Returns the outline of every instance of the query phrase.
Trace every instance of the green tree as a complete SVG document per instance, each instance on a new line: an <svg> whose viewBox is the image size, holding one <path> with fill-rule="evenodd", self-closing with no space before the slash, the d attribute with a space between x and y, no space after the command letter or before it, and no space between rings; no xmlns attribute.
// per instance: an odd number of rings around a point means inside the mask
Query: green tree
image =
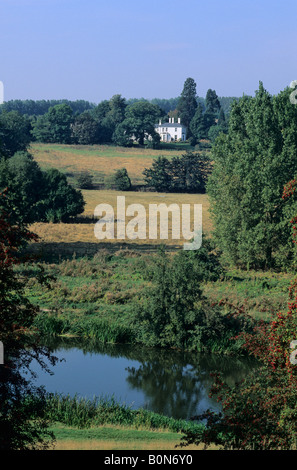
<svg viewBox="0 0 297 470"><path fill-rule="evenodd" d="M50 108L47 115L50 125L51 132L52 142L55 142L67 144L71 143L71 125L73 121L73 112L70 106L66 104L61 104Z"/></svg>
<svg viewBox="0 0 297 470"><path fill-rule="evenodd" d="M295 450L297 440L297 428L296 424L297 406L296 390L297 382L296 356L291 348L292 341L296 341L297 317L297 280L295 277L290 284L288 295L287 311L274 313L270 321L254 321L254 328L250 331L242 331L235 339L241 344L241 349L257 360L257 367L242 381L234 386L230 385L223 381L220 373L214 374L214 382L210 392L211 396L221 404L222 413L208 411L192 418L205 424L204 430L198 434L194 432L186 432L181 445L198 444L204 444L206 448L212 444L216 444L227 450ZM297 183L295 178L285 186L282 198L288 202L288 198L295 197ZM249 320L248 315L241 310L236 315L243 317L243 321ZM296 245L297 228L295 224L293 232L293 241ZM292 222L296 223L297 219L296 212Z"/></svg>
<svg viewBox="0 0 297 470"><path fill-rule="evenodd" d="M126 168L123 168L116 171L114 177L114 181L116 189L120 191L129 191L131 188L131 181L127 171Z"/></svg>
<svg viewBox="0 0 297 470"><path fill-rule="evenodd" d="M0 450L26 450L47 448L54 436L48 429L48 423L44 417L44 411L46 403L44 389L35 386L31 372L31 364L33 360L37 361L42 369L47 369L56 363L56 358L52 357L49 351L39 345L40 341L37 331L31 328L39 309L28 300L24 294L28 280L27 276L21 277L15 270L16 265L20 266L22 250L30 242L37 238L21 224L11 223L9 216L5 211L0 211L0 339L4 345L4 365L0 365ZM5 195L1 194L0 199L8 197L8 191Z"/></svg>
<svg viewBox="0 0 297 470"><path fill-rule="evenodd" d="M169 161L165 156L160 156L154 160L151 167L143 170L144 180L148 186L154 188L158 192L170 192L172 183L171 170L171 166Z"/></svg>
<svg viewBox="0 0 297 470"><path fill-rule="evenodd" d="M136 324L140 342L152 346L162 346L178 348L185 350L205 351L210 350L215 341L217 345L224 341L228 341L234 332L235 325L217 310L212 310L203 295L202 282L207 279L217 280L220 275L219 262L208 253L210 245L206 244L202 252L180 251L172 256L166 253L164 245L159 249L159 253L152 261L147 270L147 279L150 283L139 303L136 307L135 317L132 324Z"/></svg>
<svg viewBox="0 0 297 470"><path fill-rule="evenodd" d="M33 136L37 141L53 143L60 143L67 144L71 143L71 125L73 122L73 112L71 107L67 104L58 104L58 105L51 107L45 115L38 117L32 131Z"/></svg>
<svg viewBox="0 0 297 470"><path fill-rule="evenodd" d="M156 133L155 128L155 124L160 114L160 110L158 106L145 101L139 101L127 107L125 115L125 120L120 124L122 129L129 138L135 138L140 145L144 145L144 140L150 136L153 137Z"/></svg>
<svg viewBox="0 0 297 470"><path fill-rule="evenodd" d="M211 169L210 162L208 158L192 152L188 152L180 157L174 157L170 160L162 156L153 161L151 168L145 169L143 173L146 184L151 187L160 192L177 192L200 193L205 191L206 182Z"/></svg>
<svg viewBox="0 0 297 470"><path fill-rule="evenodd" d="M133 137L132 127L130 128L128 121L123 121L123 122L117 125L113 133L112 138L113 143L119 146L128 147L132 146L133 144L132 135Z"/></svg>
<svg viewBox="0 0 297 470"><path fill-rule="evenodd" d="M32 137L34 141L46 143L51 143L52 141L51 125L48 119L48 117L45 113L45 115L37 116L36 120L33 122L32 127Z"/></svg>
<svg viewBox="0 0 297 470"><path fill-rule="evenodd" d="M194 144L202 139L207 139L208 135L207 125L205 121L203 109L201 103L198 103L197 108L193 117L191 120L190 124L190 128L192 136L195 140L192 140Z"/></svg>
<svg viewBox="0 0 297 470"><path fill-rule="evenodd" d="M151 345L165 346L186 347L187 343L195 328L196 316L195 307L195 303L201 299L202 292L199 287L200 279L196 277L192 262L188 262L184 253L176 256L173 262L170 262L164 248L160 248L159 254L149 272L149 277L153 283L153 287L148 290L147 295L146 302L143 308L139 313L139 318L142 324L142 329L145 343Z"/></svg>
<svg viewBox="0 0 297 470"><path fill-rule="evenodd" d="M281 262L289 261L292 256L290 245L290 211L294 211L293 202L285 208L282 198L282 191L285 184L297 171L296 144L297 109L289 102L289 95L287 91L272 99L261 83L254 98L243 97L233 104L230 116L228 134L221 134L217 139L212 152L214 168L209 180L208 187L215 230L214 235L218 245L228 261L242 266L269 267Z"/></svg>
<svg viewBox="0 0 297 470"><path fill-rule="evenodd" d="M208 90L206 94L205 104L206 108L206 112L212 113L216 115L218 115L219 112L221 108L221 105L218 97L215 90L209 89Z"/></svg>
<svg viewBox="0 0 297 470"><path fill-rule="evenodd" d="M96 121L98 125L99 133L99 143L109 142L114 141L118 145L126 145L128 141L123 141L122 133L120 124L121 124L125 117L125 112L127 104L125 98L122 98L119 94L114 96L109 100L105 100L98 104L98 106L92 110L92 115ZM120 126L117 133L116 130L117 126Z"/></svg>
<svg viewBox="0 0 297 470"><path fill-rule="evenodd" d="M0 157L9 158L15 153L19 151L25 151L28 147L31 141L31 127L30 120L26 117L23 116L16 111L12 111L8 112L5 111L0 114Z"/></svg>
<svg viewBox="0 0 297 470"><path fill-rule="evenodd" d="M190 134L191 130L190 127L190 123L195 113L197 107L197 103L196 84L193 78L187 78L185 82L184 81L184 86L179 100L177 108L180 115L181 121L187 128Z"/></svg>
<svg viewBox="0 0 297 470"><path fill-rule="evenodd" d="M89 111L87 111L75 117L75 118L73 123L71 127L71 139L74 143L82 145L91 145L99 143L100 140L99 135L99 128L98 124Z"/></svg>
<svg viewBox="0 0 297 470"><path fill-rule="evenodd" d="M83 212L84 206L84 201L81 192L69 185L67 181L66 176L57 170L53 169L46 171L42 171L31 155L24 152L17 152L15 155L6 161L0 161L0 191L8 187L8 193L6 197L1 199L2 209L7 211L10 215L12 222L18 221L26 224L43 221L64 221L69 220L69 217L74 216Z"/></svg>
<svg viewBox="0 0 297 470"><path fill-rule="evenodd" d="M0 200L6 210L10 213L10 220L14 222L19 221L27 223L32 223L39 220L41 215L43 206L42 202L43 182L43 174L38 164L34 160L32 156L26 152L17 152L11 158L0 162L0 190L2 191L8 187L8 194Z"/></svg>
<svg viewBox="0 0 297 470"><path fill-rule="evenodd" d="M109 104L109 110L107 114L107 115L111 120L114 126L115 128L115 126L123 121L125 117L125 112L127 105L125 98L123 98L120 94L116 94L110 99Z"/></svg>
<svg viewBox="0 0 297 470"><path fill-rule="evenodd" d="M214 142L217 137L221 132L226 133L228 132L228 126L223 109L224 108L221 108L219 113L218 120L216 124L211 126L208 132L208 136L212 143L214 143Z"/></svg>
<svg viewBox="0 0 297 470"><path fill-rule="evenodd" d="M188 152L180 157L173 157L170 162L172 179L171 186L171 191L174 192L201 193L205 191L206 183L211 170L211 167L209 158L192 152Z"/></svg>
<svg viewBox="0 0 297 470"><path fill-rule="evenodd" d="M77 177L77 179L78 187L81 189L92 189L93 187L93 177L88 171L84 171L80 173L79 173Z"/></svg>
<svg viewBox="0 0 297 470"><path fill-rule="evenodd" d="M56 169L49 169L43 173L43 191L42 198L43 212L40 216L40 221L57 222L64 222L69 221L70 218L82 213L84 210L85 203L81 191L77 190L68 184L66 176Z"/></svg>
<svg viewBox="0 0 297 470"><path fill-rule="evenodd" d="M105 187L108 189L114 189L120 191L127 191L131 190L132 184L131 186L131 181L127 171L126 168L124 168L117 170L114 174L105 178Z"/></svg>

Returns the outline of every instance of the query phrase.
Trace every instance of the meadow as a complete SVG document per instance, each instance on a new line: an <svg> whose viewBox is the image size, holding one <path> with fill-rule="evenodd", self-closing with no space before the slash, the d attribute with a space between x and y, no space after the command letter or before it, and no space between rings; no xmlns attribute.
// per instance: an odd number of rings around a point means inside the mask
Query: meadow
<svg viewBox="0 0 297 470"><path fill-rule="evenodd" d="M211 233L212 226L209 214L209 202L206 194L172 194L138 191L121 192L112 190L100 189L91 190L82 190L83 196L86 203L84 212L71 223L64 224L40 223L33 224L30 229L39 236L43 251L78 254L79 256L93 254L102 246L113 250L117 250L126 246L133 248L140 248L144 250L155 250L155 245L165 241L158 236L157 240L149 240L148 232L149 205L165 203L168 207L171 204L191 204L191 229L193 229L193 204L202 204L203 218L203 233ZM30 150L35 159L43 169L54 167L65 173L70 183L76 185L75 175L87 170L94 176L94 187L104 185L104 178L111 175L115 170L125 167L131 179L132 185L137 188L139 184L143 184L143 170L151 166L153 160L161 154L169 158L180 155L187 150L186 144L170 147L170 150L157 150L138 148L126 148L110 146L81 146L45 144L32 144ZM126 239L122 241L115 240L98 240L94 234L94 223L99 219L94 217L94 211L97 205L103 203L111 205L114 209L115 219L117 215L117 196L125 196L126 207L131 204L140 204L144 206L146 213L147 238L143 240L132 240ZM188 240L182 238L177 240L172 238L172 223L169 215L169 240L165 243L172 248L178 248Z"/></svg>
<svg viewBox="0 0 297 470"><path fill-rule="evenodd" d="M32 144L31 152L42 168L54 167L64 172L71 183L76 184L75 176L81 171L88 170L94 177L96 189L82 191L86 203L84 212L70 223L36 223L29 228L41 238L29 248L38 255L37 262L17 269L30 279L25 292L29 299L41 308L34 325L46 336L70 336L108 343L126 343L135 344L135 329L133 324L134 306L144 292L150 285L146 272L156 254L158 246L165 242L159 238L155 240L97 240L94 234L94 209L98 204L107 203L115 209L115 219L117 219L116 203L117 195L126 196L126 206L136 203L144 205L147 214L149 204L202 204L203 214L203 234L211 237L212 225L209 200L207 194L165 194L138 190L126 192L121 192L99 188L104 184L104 178L111 175L116 169L126 167L136 190L143 184L142 173L158 155L174 156L184 151L174 147L169 150L158 150L131 148L126 149L109 146L77 146ZM174 449L181 439L181 429L174 429L166 422L158 422L152 428L151 415L134 414L130 421L123 421L123 409L111 419L102 422L94 420L91 424L75 423L79 413L75 403L68 403L67 419L55 416L56 406L52 407L51 427L57 438L55 449ZM243 309L254 318L269 321L274 313L286 309L291 274L268 271L239 270L228 266L216 282L205 280L200 287L208 305L221 305L221 309L226 315L236 308ZM169 238L166 242L167 251L180 250L185 240L173 240L169 230ZM212 345L211 352L229 353L224 342ZM40 274L49 276L49 284L39 284ZM72 410L76 410L71 421ZM80 409L84 411L83 403Z"/></svg>
<svg viewBox="0 0 297 470"><path fill-rule="evenodd" d="M31 154L43 169L56 168L65 174L71 183L75 183L75 176L82 171L89 171L94 178L94 185L103 185L105 176L109 176L116 170L125 167L131 179L132 185L136 186L143 183L143 178L142 174L143 170L151 165L154 159L161 155L171 158L174 156L180 156L188 150L193 149L187 144L169 144L165 147L157 150L138 147L118 147L111 145L72 145L50 144L32 143L30 149Z"/></svg>
<svg viewBox="0 0 297 470"><path fill-rule="evenodd" d="M114 209L117 218L116 199L119 195L126 197L126 206L135 203L142 204L146 209L148 223L148 204L172 203L187 204L202 204L203 218L203 234L211 237L212 225L207 194L172 194L138 191L123 192L96 189L82 191L86 203L84 213L72 223L35 223L30 229L40 237L39 242L31 247L40 257L43 268L48 275L56 275L51 291L37 284L33 268L31 274L31 286L28 296L40 305L44 312L60 312L42 326L50 332L79 335L88 330L90 335L96 335L99 340L116 342L121 338L131 338L131 332L125 321L130 316L130 305L147 285L143 275L144 269L151 262L151 255L164 240L128 240L98 240L94 234L94 225L97 220L94 216L94 210L97 205L103 203L110 204ZM247 311L256 318L268 319L273 311L286 307L287 291L290 279L290 274L282 273L229 270L219 282L204 282L203 290L210 303L228 301L239 307L244 305ZM130 170L136 181L140 181L142 171L160 154L160 150L106 146L78 146L43 144L32 144L31 153L42 167L56 167L69 174L86 169L104 167L104 174L109 175L114 170L129 164ZM168 250L181 249L185 239L175 240L171 238L171 225L169 222L169 239L166 244ZM162 154L175 155L182 150L173 146L170 150L162 150Z"/></svg>

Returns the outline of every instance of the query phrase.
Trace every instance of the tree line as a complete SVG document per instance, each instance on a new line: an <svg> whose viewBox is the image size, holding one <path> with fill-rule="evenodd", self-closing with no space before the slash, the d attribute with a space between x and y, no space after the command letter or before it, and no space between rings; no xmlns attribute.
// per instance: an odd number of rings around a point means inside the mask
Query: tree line
<svg viewBox="0 0 297 470"><path fill-rule="evenodd" d="M24 140L48 143L54 143L88 145L110 143L121 146L130 146L136 141L141 145L146 144L154 148L158 148L160 140L159 134L155 130L155 125L160 118L164 122L168 122L169 116L181 117L181 122L187 126L188 136L194 146L202 138L214 140L217 134L226 131L228 110L235 98L218 98L214 90L208 90L205 99L196 96L196 83L190 78L185 81L184 88L180 97L168 99L131 99L127 100L119 94L115 95L109 100L103 100L98 105L82 100L73 101L65 100L11 100L0 105L0 116L2 127L9 127L9 131L15 132L15 127L19 128L19 132Z"/></svg>

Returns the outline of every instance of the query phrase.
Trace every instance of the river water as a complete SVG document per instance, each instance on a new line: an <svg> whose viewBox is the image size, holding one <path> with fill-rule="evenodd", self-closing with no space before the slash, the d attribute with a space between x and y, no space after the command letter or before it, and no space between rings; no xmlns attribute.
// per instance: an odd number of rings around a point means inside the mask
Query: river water
<svg viewBox="0 0 297 470"><path fill-rule="evenodd" d="M53 376L41 370L37 364L33 364L32 368L38 375L36 385L44 385L48 392L56 392L90 398L97 396L111 396L134 409L143 408L175 418L187 419L208 409L221 410L216 401L207 397L213 380L209 373L216 371L220 371L224 380L229 384L234 384L244 378L255 365L246 358L240 358L224 357L213 354L197 354L168 350L153 349L126 345L106 345L87 342L83 345L75 341L58 340L51 343L50 347L53 354L61 360L52 368Z"/></svg>

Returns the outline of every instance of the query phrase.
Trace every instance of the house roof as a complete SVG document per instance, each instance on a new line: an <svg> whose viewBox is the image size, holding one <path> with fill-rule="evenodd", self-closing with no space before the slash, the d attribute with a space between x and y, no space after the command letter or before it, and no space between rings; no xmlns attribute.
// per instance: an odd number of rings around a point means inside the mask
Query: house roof
<svg viewBox="0 0 297 470"><path fill-rule="evenodd" d="M155 127L168 127L166 128L170 127L174 128L179 127L185 127L185 126L179 123L172 123L164 122L166 123L156 124L155 123Z"/></svg>

